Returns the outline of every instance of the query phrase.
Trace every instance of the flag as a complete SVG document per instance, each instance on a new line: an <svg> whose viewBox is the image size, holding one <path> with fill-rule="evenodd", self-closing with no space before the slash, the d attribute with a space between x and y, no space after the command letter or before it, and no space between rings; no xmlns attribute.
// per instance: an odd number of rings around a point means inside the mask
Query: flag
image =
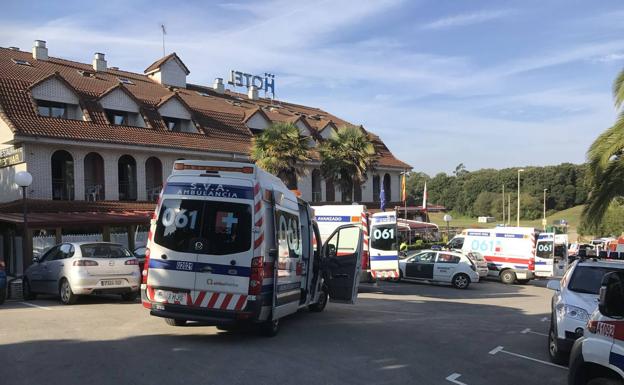
<svg viewBox="0 0 624 385"><path fill-rule="evenodd" d="M381 185L381 189L379 197L380 199L380 205L381 211L385 211L385 206L386 202L385 191L383 183Z"/></svg>
<svg viewBox="0 0 624 385"><path fill-rule="evenodd" d="M422 207L425 212L427 209L427 185L425 181L423 196L423 200Z"/></svg>
<svg viewBox="0 0 624 385"><path fill-rule="evenodd" d="M402 201L405 202L406 202L406 173L403 173L402 178L401 184L402 194Z"/></svg>

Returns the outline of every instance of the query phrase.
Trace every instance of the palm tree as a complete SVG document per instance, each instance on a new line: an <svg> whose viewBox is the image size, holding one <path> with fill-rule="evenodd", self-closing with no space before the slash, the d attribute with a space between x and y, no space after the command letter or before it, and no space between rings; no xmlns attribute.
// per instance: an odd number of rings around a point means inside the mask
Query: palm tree
<svg viewBox="0 0 624 385"><path fill-rule="evenodd" d="M337 133L323 142L319 148L321 159L321 172L325 178L337 183L345 196L350 200L355 185L360 185L367 180L367 171L375 166L377 157L374 145L360 127L350 126L346 126L338 129Z"/></svg>
<svg viewBox="0 0 624 385"><path fill-rule="evenodd" d="M308 139L301 136L298 128L292 123L274 123L253 139L251 154L251 158L263 169L277 176L291 189L297 189L296 177L305 174L305 169L301 166L310 159L309 154Z"/></svg>
<svg viewBox="0 0 624 385"><path fill-rule="evenodd" d="M621 107L624 102L624 70L622 70L617 77L613 85L613 95L616 109L619 110L619 116L614 125L599 136L593 143L588 151L588 175L591 188L587 204L583 211L583 219L586 225L593 227L597 226L604 216L611 202L616 198L624 195L624 112Z"/></svg>

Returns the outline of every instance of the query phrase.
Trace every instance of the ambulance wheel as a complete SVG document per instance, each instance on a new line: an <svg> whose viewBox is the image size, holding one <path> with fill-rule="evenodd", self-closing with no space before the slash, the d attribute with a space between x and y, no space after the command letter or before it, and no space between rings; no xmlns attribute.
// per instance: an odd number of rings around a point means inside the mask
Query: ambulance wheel
<svg viewBox="0 0 624 385"><path fill-rule="evenodd" d="M460 289L466 289L469 287L470 283L470 278L465 274L461 273L455 275L452 280L452 284L455 288Z"/></svg>
<svg viewBox="0 0 624 385"><path fill-rule="evenodd" d="M259 326L260 326L260 330L261 334L267 337L273 337L277 335L279 331L280 324L279 319L275 319L277 320L270 320L262 322Z"/></svg>
<svg viewBox="0 0 624 385"><path fill-rule="evenodd" d="M309 310L313 312L322 312L325 308L327 304L328 300L328 295L327 293L323 288L319 296L318 302L309 305Z"/></svg>
<svg viewBox="0 0 624 385"><path fill-rule="evenodd" d="M185 326L188 320L180 319L165 318L165 321L167 325L174 326Z"/></svg>
<svg viewBox="0 0 624 385"><path fill-rule="evenodd" d="M502 283L507 284L512 284L514 283L516 279L516 275L515 274L512 270L508 269L500 273L500 279Z"/></svg>

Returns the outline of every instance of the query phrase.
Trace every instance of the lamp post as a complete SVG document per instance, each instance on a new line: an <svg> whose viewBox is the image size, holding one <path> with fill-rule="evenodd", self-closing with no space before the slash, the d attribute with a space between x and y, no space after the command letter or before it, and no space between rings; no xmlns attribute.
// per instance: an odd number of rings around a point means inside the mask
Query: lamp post
<svg viewBox="0 0 624 385"><path fill-rule="evenodd" d="M22 188L23 202L23 225L22 248L22 260L25 260L27 252L28 244L27 240L28 236L27 207L27 189L31 184L33 179L31 174L26 171L21 171L15 174L15 182L18 186Z"/></svg>
<svg viewBox="0 0 624 385"><path fill-rule="evenodd" d="M443 216L443 220L446 222L447 228L447 242L450 241L450 230L449 226L451 219L452 221L452 216L448 214L446 214Z"/></svg>
<svg viewBox="0 0 624 385"><path fill-rule="evenodd" d="M517 205L517 227L520 227L520 173L525 171L523 170L525 169L518 169L518 181L517 186L518 190Z"/></svg>
<svg viewBox="0 0 624 385"><path fill-rule="evenodd" d="M542 222L544 231L546 231L547 220L546 219L546 193L548 189L543 189L543 218Z"/></svg>

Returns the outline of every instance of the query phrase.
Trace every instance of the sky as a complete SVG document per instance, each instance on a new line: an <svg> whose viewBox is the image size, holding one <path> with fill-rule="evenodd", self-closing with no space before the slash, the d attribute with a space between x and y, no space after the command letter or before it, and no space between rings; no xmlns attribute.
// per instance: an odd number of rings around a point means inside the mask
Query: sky
<svg viewBox="0 0 624 385"><path fill-rule="evenodd" d="M231 69L255 74L274 73L277 99L318 107L378 134L394 154L415 169L426 173L451 172L462 162L468 170L583 162L589 145L601 132L613 124L617 116L611 93L612 81L624 65L624 5L621 1L535 0L511 1L408 0L234 1L74 1L53 2L49 1L4 0L0 21L0 47L16 46L29 52L35 39L47 40L50 56L90 63L94 52L105 52L109 65L140 73L162 55L161 23L166 26L166 53L176 52L191 71L187 82L208 85L217 77L227 78Z"/></svg>

